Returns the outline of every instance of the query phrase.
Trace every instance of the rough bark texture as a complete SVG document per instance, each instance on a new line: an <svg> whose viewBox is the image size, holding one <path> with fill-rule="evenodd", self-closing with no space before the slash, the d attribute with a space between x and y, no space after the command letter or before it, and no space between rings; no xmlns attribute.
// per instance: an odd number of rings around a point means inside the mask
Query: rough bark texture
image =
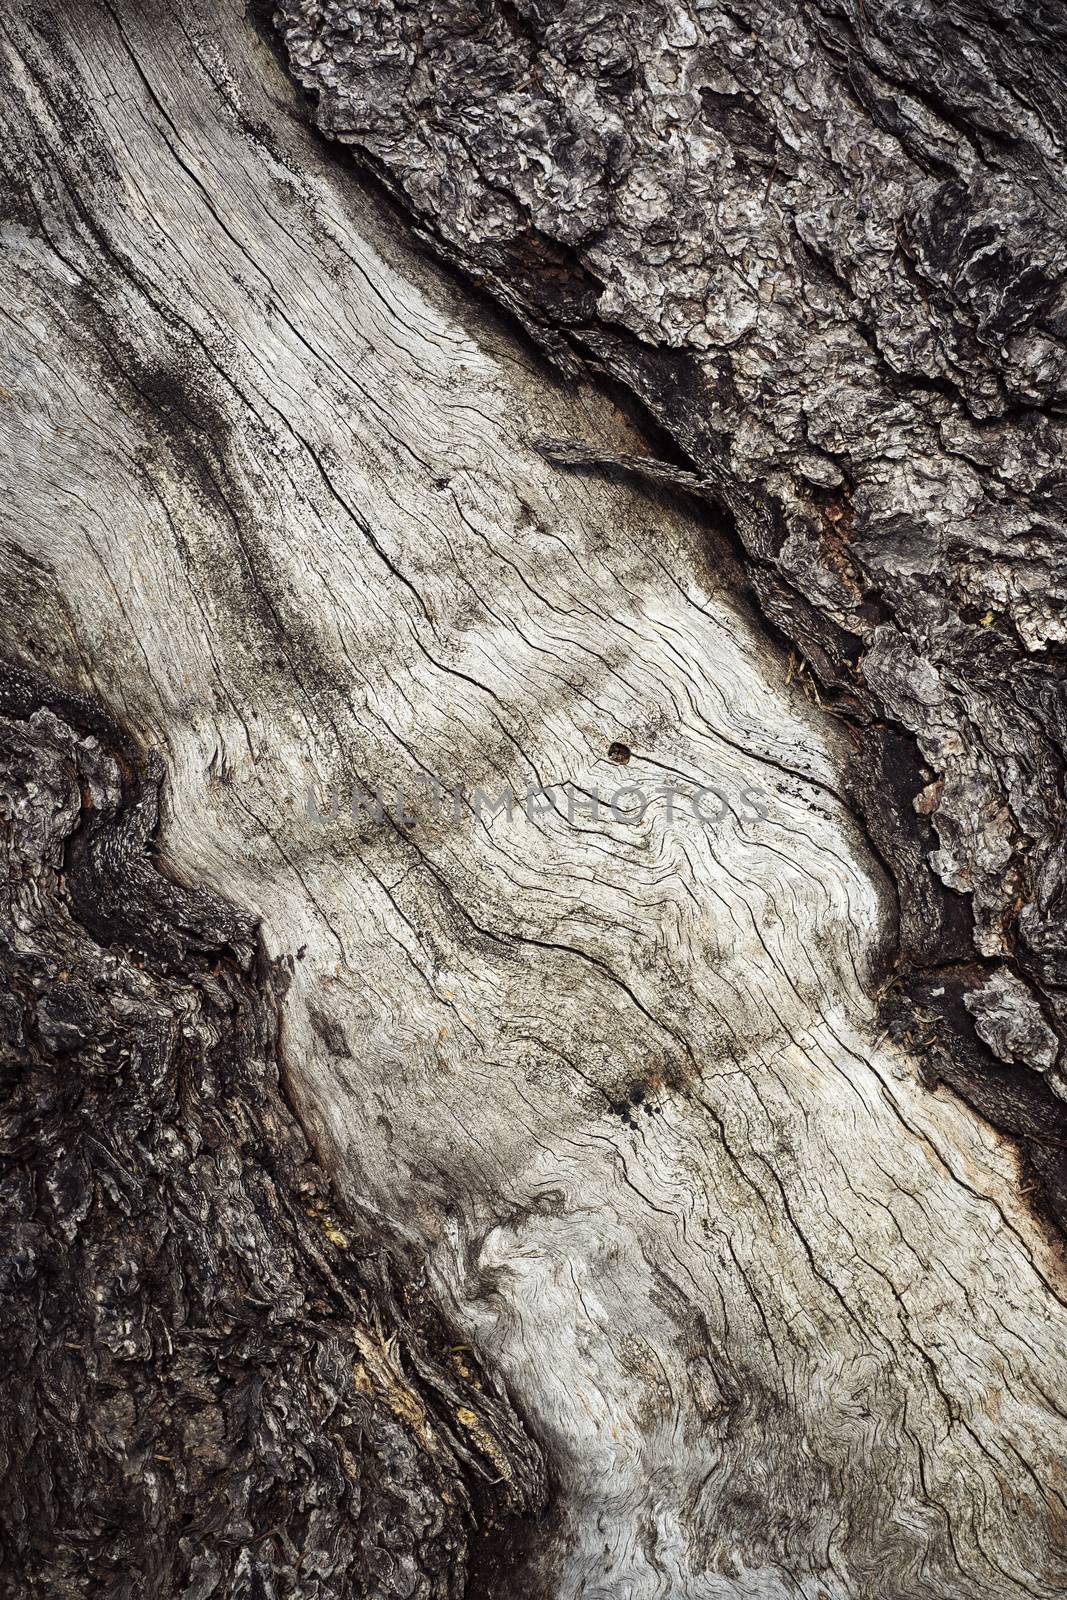
<svg viewBox="0 0 1067 1600"><path fill-rule="evenodd" d="M4 1197L14 1222L4 1306L18 1355L2 1420L7 1579L14 1594L325 1600L341 1595L639 1600L1054 1600L1067 1583L1067 1326L1062 1239L1033 1209L1065 1213L1054 959L1055 919L1055 626L1035 576L1052 547L1054 485L1026 487L1052 434L1056 346L1051 288L1043 357L1021 322L998 353L985 328L983 261L1052 238L998 196L1061 181L1037 162L1037 113L1007 146L982 83L1052 103L1046 68L986 70L960 32L954 100L926 64L917 89L877 87L915 33L906 17L834 57L844 14L621 9L596 22L503 7L288 13L289 45L331 120L443 248L509 303L568 373L560 382L478 300L411 251L408 230L313 129L273 37L234 0L61 5L15 0L0 31L0 157L7 183L0 284L3 584L5 843L15 867L3 929L12 1139ZM915 175L934 156L964 163L965 221L983 184L989 237L945 287L936 181ZM430 779L499 791L557 786L527 812L434 805ZM618 376L679 442L650 461L648 436L586 377ZM995 34L1003 61L1023 50L1030 15ZM745 595L739 541L774 633ZM970 570L983 588L973 618L956 592ZM911 997L886 1037L890 979ZM378 814L365 798L380 784L405 800Z"/></svg>
<svg viewBox="0 0 1067 1600"><path fill-rule="evenodd" d="M0 928L5 1095L3 1296L0 1311L6 1375L0 1395L0 1465L6 1529L4 1578L10 1594L122 1597L240 1595L427 1597L465 1594L470 1533L493 1534L507 1513L537 1510L544 1495L540 1459L509 1409L480 1382L466 1347L454 1348L416 1280L401 1285L384 1241L339 1208L280 1087L279 1006L286 978L266 970L253 926L207 892L186 890L158 875L149 853L158 822L158 761L142 775L128 740L95 708L8 668L0 680L0 751L6 891Z"/></svg>
<svg viewBox="0 0 1067 1600"><path fill-rule="evenodd" d="M765 613L800 650L825 699L858 726L854 798L897 883L901 911L899 985L911 1002L900 1025L930 1035L931 1066L1002 1126L1028 1137L1048 1204L1067 1223L1067 1165L1035 1132L1067 1141L1067 1080L1059 1064L1067 1031L1067 841L1064 829L1067 355L1067 25L1060 7L1033 0L739 0L635 0L453 0L453 4L284 0L277 13L297 78L317 95L316 121L379 174L451 257L496 293L566 370L602 369L629 386L697 470L697 485L730 511Z"/></svg>

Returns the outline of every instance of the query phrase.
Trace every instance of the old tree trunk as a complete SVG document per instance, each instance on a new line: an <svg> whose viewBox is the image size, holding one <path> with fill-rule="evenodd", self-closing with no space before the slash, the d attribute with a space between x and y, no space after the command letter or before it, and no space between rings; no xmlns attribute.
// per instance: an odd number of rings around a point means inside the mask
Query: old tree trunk
<svg viewBox="0 0 1067 1600"><path fill-rule="evenodd" d="M276 15L229 0L11 0L0 27L3 211L0 425L4 453L0 1038L4 1038L2 1591L15 1597L741 1600L1046 1600L1067 1585L1067 845L1063 824L1067 339L1067 14L1050 0L285 0Z"/></svg>

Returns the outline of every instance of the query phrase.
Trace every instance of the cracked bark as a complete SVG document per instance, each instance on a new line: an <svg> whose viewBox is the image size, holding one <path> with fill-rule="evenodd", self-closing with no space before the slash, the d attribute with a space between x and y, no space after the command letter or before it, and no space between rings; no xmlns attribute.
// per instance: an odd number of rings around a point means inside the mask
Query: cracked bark
<svg viewBox="0 0 1067 1600"><path fill-rule="evenodd" d="M701 1597L1001 1600L1060 1594L1066 1574L1063 1227L1067 1220L1067 1124L1062 1093L1062 24L1043 6L785 5L290 5L180 4L12 5L0 33L5 188L0 433L6 463L0 761L4 777L5 1336L14 1353L0 1425L5 1581L15 1595ZM495 791L572 783L575 798L483 818L431 804L429 778ZM478 285L476 298L411 248L414 236ZM401 785L405 812L335 802ZM593 806L625 781L650 805Z"/></svg>

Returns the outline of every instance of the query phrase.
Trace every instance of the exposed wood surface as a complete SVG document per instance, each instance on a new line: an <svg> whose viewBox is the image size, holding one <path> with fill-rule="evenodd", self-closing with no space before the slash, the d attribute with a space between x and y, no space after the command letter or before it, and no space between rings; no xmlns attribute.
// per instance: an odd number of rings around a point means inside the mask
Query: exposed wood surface
<svg viewBox="0 0 1067 1600"><path fill-rule="evenodd" d="M919 1056L883 1033L878 995L898 946L896 896L851 803L858 748L742 599L736 555L708 518L659 489L559 470L533 442L577 437L602 456L642 455L636 429L581 381L556 382L469 298L430 267L313 133L279 62L238 4L12 6L3 26L2 159L10 189L3 264L4 654L98 704L166 767L158 858L164 874L233 908L222 943L257 937L276 1003L283 1088L341 1201L425 1286L500 1395L488 1433L459 1394L434 1401L448 1459L501 1463L500 1505L537 1502L537 1465L503 1396L543 1454L553 1498L546 1516L478 1569L470 1594L839 1600L1010 1600L1058 1595L1067 1579L1065 1290L1058 1244L1028 1208L1017 1148L950 1090L923 1082ZM198 1588L188 1537L154 1587L162 1595L401 1595L452 1595L463 1582L465 1512L441 1535L449 1553L379 1570L343 1495L325 1505L360 1572L299 1561L305 1523L237 1528L231 1565ZM419 777L473 789L572 784L585 805L435 816ZM330 794L404 788L408 818L329 810ZM631 782L651 797L669 778L680 794L621 817L587 802ZM43 1342L26 1350L42 1432L54 1428ZM92 1594L93 1571L46 1566L37 1593ZM38 732L38 758L54 763L86 730ZM45 874L50 903L92 928L92 914ZM724 815L705 825L691 813L696 790L721 792ZM26 1194L27 1221L61 1232L58 1212ZM181 1009L182 953L155 1002ZM68 834L76 801L66 770L53 783ZM10 918L16 949L38 937L25 910ZM389 1303L369 1279L361 1315ZM437 1482L423 1461L411 1505Z"/></svg>
<svg viewBox="0 0 1067 1600"><path fill-rule="evenodd" d="M313 92L315 120L388 184L440 251L511 308L567 373L605 370L640 398L732 520L764 611L802 653L825 698L864 732L852 795L892 870L901 903L899 990L930 1038L931 1069L1001 1127L1026 1137L1047 1126L1067 1150L1067 831L1064 826L1067 329L1067 27L1061 7L1034 0L644 0L620 7L591 0L456 0L423 8L395 0L281 0L277 15L297 77ZM1067 1163L1031 1144L1031 1171L1044 1204L1067 1227Z"/></svg>

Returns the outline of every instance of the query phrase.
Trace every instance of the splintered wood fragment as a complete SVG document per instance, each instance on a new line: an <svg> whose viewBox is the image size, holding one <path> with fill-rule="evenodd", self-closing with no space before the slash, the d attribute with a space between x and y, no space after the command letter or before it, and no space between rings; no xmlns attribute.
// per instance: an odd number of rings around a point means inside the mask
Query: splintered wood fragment
<svg viewBox="0 0 1067 1600"><path fill-rule="evenodd" d="M709 480L696 472L644 455L608 451L571 439L558 439L539 436L531 439L530 444L541 456L559 466L570 468L611 468L657 483L714 498L713 487Z"/></svg>

